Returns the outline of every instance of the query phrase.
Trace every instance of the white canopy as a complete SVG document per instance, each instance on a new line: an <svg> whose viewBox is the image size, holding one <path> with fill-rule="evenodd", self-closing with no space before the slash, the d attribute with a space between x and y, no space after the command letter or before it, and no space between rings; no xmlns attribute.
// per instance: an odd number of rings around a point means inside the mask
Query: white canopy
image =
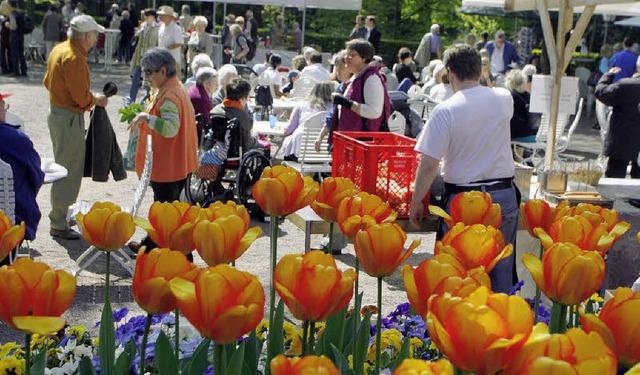
<svg viewBox="0 0 640 375"><path fill-rule="evenodd" d="M636 27L640 27L640 16L635 16L637 17L633 17L618 21L617 21L613 23L617 26Z"/></svg>

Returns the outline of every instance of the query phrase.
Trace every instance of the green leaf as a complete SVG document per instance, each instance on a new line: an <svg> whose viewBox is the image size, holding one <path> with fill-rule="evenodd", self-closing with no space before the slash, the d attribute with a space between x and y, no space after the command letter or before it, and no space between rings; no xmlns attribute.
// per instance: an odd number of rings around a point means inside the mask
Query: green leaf
<svg viewBox="0 0 640 375"><path fill-rule="evenodd" d="M87 357L82 357L79 364L78 369L78 373L84 375L95 375L96 373L93 367L93 365L91 359Z"/></svg>
<svg viewBox="0 0 640 375"><path fill-rule="evenodd" d="M393 372L405 359L409 358L410 352L410 342L411 336L407 336L403 343L401 348L394 363L391 363L390 368L391 372Z"/></svg>
<svg viewBox="0 0 640 375"><path fill-rule="evenodd" d="M334 360L333 360L342 375L353 375L354 373L352 369L350 368L348 360L343 353L336 346L331 343L329 343L331 349L333 353Z"/></svg>
<svg viewBox="0 0 640 375"><path fill-rule="evenodd" d="M258 371L257 369L260 355L262 350L263 343L257 336L255 329L251 333L248 338L245 342L244 359L245 367L244 365L242 375L255 375Z"/></svg>
<svg viewBox="0 0 640 375"><path fill-rule="evenodd" d="M345 340L344 334L345 336L346 317L347 307L345 307L328 318L323 333L315 347L316 355L325 355L331 357L333 355L332 350L329 345L331 343L335 345L340 351L344 350Z"/></svg>
<svg viewBox="0 0 640 375"><path fill-rule="evenodd" d="M178 374L177 362L176 361L173 349L168 338L165 333L161 331L156 342L154 350L155 356L155 366L158 374L163 375L173 375Z"/></svg>
<svg viewBox="0 0 640 375"><path fill-rule="evenodd" d="M144 110L144 108L141 104L137 103L133 103L130 105L122 108L118 110L118 114L122 115L120 116L120 122L124 122L129 123L134 119L136 115Z"/></svg>
<svg viewBox="0 0 640 375"><path fill-rule="evenodd" d="M370 313L369 309L367 309L358 329L358 335L356 343L355 341L356 349L353 362L354 366L354 372L359 375L363 374L364 364L367 355L367 351L369 346L369 341L371 336L370 332Z"/></svg>
<svg viewBox="0 0 640 375"><path fill-rule="evenodd" d="M237 350L237 346L236 342L234 342L224 345L224 350L223 352L225 356L225 360L227 364L229 364L231 360L231 359L236 352Z"/></svg>
<svg viewBox="0 0 640 375"><path fill-rule="evenodd" d="M47 349L43 347L43 350L41 350L33 357L33 361L30 369L30 373L39 375L44 373L46 367Z"/></svg>
<svg viewBox="0 0 640 375"><path fill-rule="evenodd" d="M208 356L211 340L205 337L198 346L194 352L193 355L186 365L182 373L189 375L198 375L204 373L211 363L210 364Z"/></svg>
<svg viewBox="0 0 640 375"><path fill-rule="evenodd" d="M115 375L128 375L131 369L131 365L136 354L136 346L133 337L126 345L124 350L121 354L116 361L115 368Z"/></svg>
<svg viewBox="0 0 640 375"><path fill-rule="evenodd" d="M243 366L244 355L245 349L245 344L243 343L237 348L231 357L228 363L229 363L227 369L226 374L241 374Z"/></svg>
<svg viewBox="0 0 640 375"><path fill-rule="evenodd" d="M115 333L113 315L110 300L105 300L100 323L99 338L99 350L101 374L105 375L109 375L113 374L113 368L115 361Z"/></svg>
<svg viewBox="0 0 640 375"><path fill-rule="evenodd" d="M268 370L271 360L278 355L283 353L284 341L284 331L283 327L284 319L284 306L282 300L280 300L277 305L275 314L274 315L273 327L269 327L267 345L267 361L265 366Z"/></svg>

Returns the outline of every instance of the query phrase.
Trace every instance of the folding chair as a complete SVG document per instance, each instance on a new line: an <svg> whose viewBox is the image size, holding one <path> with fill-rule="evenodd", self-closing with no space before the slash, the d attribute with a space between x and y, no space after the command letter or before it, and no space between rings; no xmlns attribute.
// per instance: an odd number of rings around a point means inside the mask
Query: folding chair
<svg viewBox="0 0 640 375"><path fill-rule="evenodd" d="M405 130L406 120L404 116L398 111L394 111L391 115L388 120L388 124L390 132L398 134L404 135Z"/></svg>
<svg viewBox="0 0 640 375"><path fill-rule="evenodd" d="M128 212L133 216L135 216L144 198L149 183L153 161L152 138L148 134L147 139L145 161L143 172L133 197L133 202L131 207L123 207L124 211ZM84 270L88 268L103 252L91 245L77 260L78 269L73 274L77 277ZM107 254L112 257L133 276L134 272L134 267L132 266L133 260L126 252L124 248Z"/></svg>

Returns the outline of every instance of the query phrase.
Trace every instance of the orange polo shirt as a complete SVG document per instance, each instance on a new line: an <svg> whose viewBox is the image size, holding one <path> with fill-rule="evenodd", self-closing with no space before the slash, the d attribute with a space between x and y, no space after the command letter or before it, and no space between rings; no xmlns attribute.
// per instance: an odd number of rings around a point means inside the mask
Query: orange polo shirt
<svg viewBox="0 0 640 375"><path fill-rule="evenodd" d="M90 89L90 75L87 60L87 53L78 42L70 39L55 46L50 54L47 65L47 71L43 83L50 93L50 104L55 106L64 108L78 112L84 112L90 110L95 104L95 98Z"/></svg>

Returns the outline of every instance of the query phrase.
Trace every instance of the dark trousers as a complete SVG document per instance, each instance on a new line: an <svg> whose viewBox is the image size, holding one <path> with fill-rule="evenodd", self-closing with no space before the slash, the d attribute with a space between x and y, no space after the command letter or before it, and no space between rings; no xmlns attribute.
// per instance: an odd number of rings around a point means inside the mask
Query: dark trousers
<svg viewBox="0 0 640 375"><path fill-rule="evenodd" d="M7 73L11 72L11 69L9 59L9 47L7 42L7 45L4 44L0 46L0 65L2 72L3 73Z"/></svg>
<svg viewBox="0 0 640 375"><path fill-rule="evenodd" d="M9 47L10 51L9 55L10 61L10 66L12 73L18 75L27 75L27 69L26 60L24 54L24 36L16 36L14 37L10 36Z"/></svg>
<svg viewBox="0 0 640 375"><path fill-rule="evenodd" d="M609 158L606 169L605 176L609 178L626 178L627 168L630 162L632 166L630 174L631 178L640 178L640 167L635 160L625 160L615 159Z"/></svg>
<svg viewBox="0 0 640 375"><path fill-rule="evenodd" d="M154 201L167 202L172 202L180 199L180 195L183 188L185 184L186 178L181 180L172 182L160 182L150 181L150 185L154 193Z"/></svg>

